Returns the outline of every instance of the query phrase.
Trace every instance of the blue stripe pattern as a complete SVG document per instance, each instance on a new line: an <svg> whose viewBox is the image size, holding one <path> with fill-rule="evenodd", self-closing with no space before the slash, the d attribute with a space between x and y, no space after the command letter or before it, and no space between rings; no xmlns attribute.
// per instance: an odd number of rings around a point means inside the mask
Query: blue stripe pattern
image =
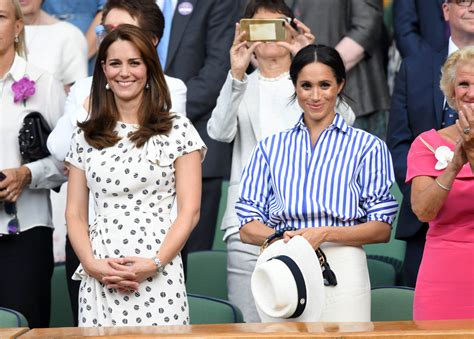
<svg viewBox="0 0 474 339"><path fill-rule="evenodd" d="M323 131L312 148L309 130L305 125L302 116L295 127L267 138L258 143L242 175L239 198L235 206L241 227L256 219L276 230L286 227L302 228L326 226L350 226L369 221L380 221L392 224L399 206L389 190L394 181L393 164L386 144L376 137L364 131L348 126L340 115L336 114L332 124Z"/></svg>

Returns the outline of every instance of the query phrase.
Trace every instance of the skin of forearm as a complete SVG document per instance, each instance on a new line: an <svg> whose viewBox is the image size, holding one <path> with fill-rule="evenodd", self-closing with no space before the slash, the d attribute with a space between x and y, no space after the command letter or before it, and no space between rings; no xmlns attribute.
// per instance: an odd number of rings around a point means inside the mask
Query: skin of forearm
<svg viewBox="0 0 474 339"><path fill-rule="evenodd" d="M81 263L86 271L95 258L94 258L89 236L89 232L88 223L84 218L73 216L68 212L67 212L66 216L68 236L72 246Z"/></svg>
<svg viewBox="0 0 474 339"><path fill-rule="evenodd" d="M240 229L240 237L242 242L255 245L262 245L269 236L275 232L274 229L267 226L258 220L254 220L246 224Z"/></svg>
<svg viewBox="0 0 474 339"><path fill-rule="evenodd" d="M178 213L178 216L172 225L161 246L157 255L163 265L165 265L175 258L184 246L189 236L199 220L199 209Z"/></svg>
<svg viewBox="0 0 474 339"><path fill-rule="evenodd" d="M324 227L325 234L324 238L324 242L330 242L353 246L361 246L367 244L388 242L390 238L391 229L390 225L384 222L376 221L371 221L353 226L343 227Z"/></svg>
<svg viewBox="0 0 474 339"><path fill-rule="evenodd" d="M434 219L445 202L449 192L443 189L431 178L421 178L414 178L411 201L412 209L419 220L423 222L428 222ZM453 184L458 171L452 169L448 166L446 170L437 177L438 181L443 185L450 188ZM416 184L421 180L428 180L432 181L423 190L416 190Z"/></svg>
<svg viewBox="0 0 474 339"><path fill-rule="evenodd" d="M471 169L471 172L474 173L474 150L469 150L465 152Z"/></svg>

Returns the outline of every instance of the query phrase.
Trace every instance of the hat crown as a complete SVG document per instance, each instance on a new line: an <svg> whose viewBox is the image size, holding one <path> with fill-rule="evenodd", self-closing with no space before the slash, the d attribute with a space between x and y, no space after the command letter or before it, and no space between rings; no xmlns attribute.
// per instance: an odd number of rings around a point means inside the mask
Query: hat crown
<svg viewBox="0 0 474 339"><path fill-rule="evenodd" d="M252 290L256 292L254 295L255 301L262 309L268 315L275 318L288 318L294 313L297 307L297 302L298 296L296 283L292 274L287 265L280 260L270 259L266 264L257 267L252 278Z"/></svg>
<svg viewBox="0 0 474 339"><path fill-rule="evenodd" d="M318 321L321 315L325 297L322 273L316 253L307 240L301 236L295 236L286 243L282 240L278 240L265 249L258 259L251 281L251 287L258 313L263 322L298 321Z"/></svg>

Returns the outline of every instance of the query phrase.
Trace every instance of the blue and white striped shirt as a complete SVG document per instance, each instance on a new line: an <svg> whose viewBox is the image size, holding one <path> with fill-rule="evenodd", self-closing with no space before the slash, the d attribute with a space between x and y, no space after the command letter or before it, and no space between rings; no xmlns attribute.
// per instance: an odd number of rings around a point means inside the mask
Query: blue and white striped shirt
<svg viewBox="0 0 474 339"><path fill-rule="evenodd" d="M390 154L385 143L376 137L364 131L348 126L340 115L336 114L332 124L323 131L312 148L310 134L301 117L295 127L262 140L257 145L242 175L239 198L236 204L236 211L242 226L254 220L258 220L270 227L278 230L286 226L297 228L328 226L350 226L374 220L392 224L397 211L398 204L389 191L394 181L393 165Z"/></svg>

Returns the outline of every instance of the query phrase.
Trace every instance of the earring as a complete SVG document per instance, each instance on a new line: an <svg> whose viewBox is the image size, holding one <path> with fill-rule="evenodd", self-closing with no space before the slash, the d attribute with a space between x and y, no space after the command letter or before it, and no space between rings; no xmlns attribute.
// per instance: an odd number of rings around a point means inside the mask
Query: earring
<svg viewBox="0 0 474 339"><path fill-rule="evenodd" d="M105 88L106 90L110 90L110 86L108 82L105 86Z"/></svg>
<svg viewBox="0 0 474 339"><path fill-rule="evenodd" d="M150 87L149 83L147 81L145 88L146 89L148 90Z"/></svg>
<svg viewBox="0 0 474 339"><path fill-rule="evenodd" d="M16 43L19 43L19 39L17 34L14 39L15 44Z"/></svg>

